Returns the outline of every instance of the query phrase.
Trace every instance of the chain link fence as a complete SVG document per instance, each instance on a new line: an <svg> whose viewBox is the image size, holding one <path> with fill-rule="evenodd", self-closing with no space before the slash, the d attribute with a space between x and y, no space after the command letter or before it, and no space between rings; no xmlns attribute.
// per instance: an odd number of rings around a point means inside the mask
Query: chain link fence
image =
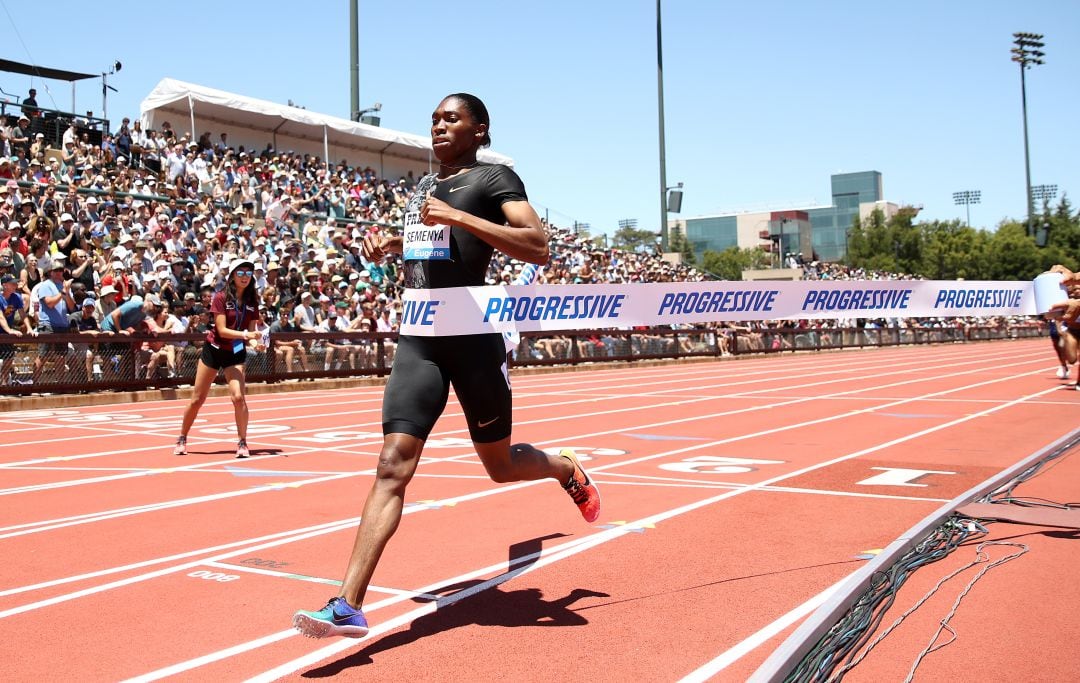
<svg viewBox="0 0 1080 683"><path fill-rule="evenodd" d="M597 329L554 334L546 332L524 333L511 354L510 366L534 366L756 354L938 343L960 343L1045 336L1045 326L1035 323L1006 325L927 328L861 328L807 329L765 326L760 328L722 327L682 329L658 328L627 330ZM0 395L56 394L177 387L193 384L204 339L200 334L136 335L60 333L17 337L0 334ZM269 347L259 353L249 347L246 363L247 381L267 383L387 375L392 367L396 345L396 333L333 332L271 335Z"/></svg>

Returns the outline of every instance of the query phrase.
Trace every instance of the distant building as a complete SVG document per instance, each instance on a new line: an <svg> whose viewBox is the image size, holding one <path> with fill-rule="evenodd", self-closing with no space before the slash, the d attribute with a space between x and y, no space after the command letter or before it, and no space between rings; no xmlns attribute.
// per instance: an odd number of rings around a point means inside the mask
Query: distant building
<svg viewBox="0 0 1080 683"><path fill-rule="evenodd" d="M839 261L846 257L847 236L856 215L864 220L876 209L881 209L887 218L897 213L899 205L883 200L882 175L877 170L831 175L832 204L828 206L806 206L777 211L741 212L683 219L669 222L669 227L680 230L693 246L696 257L700 259L706 250L721 251L733 246L744 248L760 247L769 251L778 252L781 256L802 254L806 260Z"/></svg>

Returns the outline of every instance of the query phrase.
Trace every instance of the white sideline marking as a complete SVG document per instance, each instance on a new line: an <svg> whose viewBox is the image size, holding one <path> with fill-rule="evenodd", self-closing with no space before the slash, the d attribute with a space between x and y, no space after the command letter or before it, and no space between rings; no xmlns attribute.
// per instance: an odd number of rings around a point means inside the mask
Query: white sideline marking
<svg viewBox="0 0 1080 683"><path fill-rule="evenodd" d="M631 529L660 522L666 519L798 476L817 469L848 460L966 422L1059 389L1055 387L1016 399L1004 405L994 407L872 447L790 473L771 478L739 490L729 492L642 519L626 525L609 529L586 538L580 545L542 557L519 573L527 573L629 533ZM797 619L817 607L814 601L827 599L829 591L827 590L759 631L709 664L716 671L722 670L770 638L775 630L786 628L785 618ZM340 639L331 644L248 679L248 683L269 683L337 653L357 646L354 639ZM141 683L151 681L259 647L266 638L279 640L289 636L288 630L264 638L174 665L132 680ZM408 623L439 608L440 603L430 603L374 627L367 637L376 636ZM471 588L469 595L494 585L497 578ZM846 577L828 590L834 590L848 578Z"/></svg>
<svg viewBox="0 0 1080 683"><path fill-rule="evenodd" d="M109 519L115 516L122 516L182 505L198 503L268 490L273 491L276 487L268 486L260 489L247 489L180 500L167 503L142 506L136 510L126 509L115 514L106 512L95 516L85 515L81 520L62 523L52 526L41 526L49 522L31 523L37 528L6 535L0 535L0 539L11 536L50 530L61 527ZM824 422L891 407L905 403L919 400L924 397L915 397L865 409L856 410L807 422L793 424L710 443L693 445L686 448L668 452L668 455L694 450L698 448L706 448L730 442ZM812 397L792 401L719 412L710 415L690 417L641 425L640 428L645 428L690 422L779 407L814 400ZM1026 376L1034 372L1028 372L1001 378L997 378L973 384L924 395L925 396L936 396ZM880 388L925 382L927 379L913 379L890 384L876 385L874 387L850 390L839 394L859 393ZM659 456L646 456L638 459L595 468L594 471L599 471L613 467L652 459ZM579 438L622 432L620 428L572 437ZM933 378L952 377L978 373L981 369L973 369ZM610 410L596 413L598 415L608 415L618 412L643 410L644 408L638 407L614 411ZM564 418L558 417L532 421L536 422L560 421ZM314 480L302 480L290 483L298 486L313 482ZM365 470L351 474L355 476L370 474L374 471ZM342 475L338 477L324 477L319 480L328 481L337 478L344 478L349 475ZM1022 361L1002 366L1025 365L1032 361ZM452 456L443 460L451 460L455 457L469 457L470 453L463 456ZM428 458L427 463L439 462L439 459ZM674 403L698 402L694 400ZM463 429L448 433L461 433ZM537 444L552 443L542 441ZM116 475L120 478L128 475Z"/></svg>
<svg viewBox="0 0 1080 683"><path fill-rule="evenodd" d="M711 661L681 679L679 683L703 683L785 629L816 609L828 599L846 582L847 577L829 587L732 647Z"/></svg>
<svg viewBox="0 0 1080 683"><path fill-rule="evenodd" d="M368 397L345 402L336 400L341 394L372 393L380 401L383 384L345 388L313 390L270 395L264 394L247 397L251 413L276 410L292 410L295 403L311 403L313 398L326 397L336 404L367 402ZM581 384L610 384L625 385L628 378L645 377L655 381L655 368L619 368L617 373L612 373L610 368L574 373L572 379L551 379L549 375L522 376L515 379L516 388L543 387L570 387ZM888 359L894 356L907 356L918 347L883 347L874 350L875 358L851 359L866 350L849 350L827 357L839 366L836 371L857 370L864 366L877 367L887 362L897 366L924 363L958 355L955 349L940 346L941 352L918 356L920 360L895 363ZM782 369L777 369L773 358L748 358L731 367L730 377L776 374L788 374L793 370L821 368L821 357L801 356L789 356ZM158 411L175 411L177 399L163 399L138 403L135 407L124 410L121 403L66 409L66 414L91 414L100 412L112 414ZM715 376L715 366L704 363L665 368L663 375L693 378L694 375ZM14 422L51 419L59 409L41 409L0 415L0 421ZM204 409L222 407L226 410L200 413L206 415L232 416L233 412L227 396L215 396L207 399ZM291 405L263 407L272 403L283 403Z"/></svg>
<svg viewBox="0 0 1080 683"><path fill-rule="evenodd" d="M249 565L241 565L208 560L204 565L226 570L253 573L279 578L285 578L329 585L341 586L343 582L271 569ZM404 597L408 599L421 599L433 601L440 598L436 595L372 585L368 585L368 591Z"/></svg>
<svg viewBox="0 0 1080 683"><path fill-rule="evenodd" d="M125 426L134 426L139 423L134 420L130 422L118 421L107 427L102 424L64 425L49 425L50 429L58 428L102 432L98 434L46 439L5 444L10 447L49 444L62 441L73 441L89 439L106 438L119 434L138 436L159 436L171 438L176 432L161 430L138 430L124 429ZM832 377L839 373L850 373L863 369L848 367L822 370L820 363L814 366L817 371L795 376L788 370L777 377L734 382L712 382L694 387L683 387L655 392L657 395L700 388L711 389L761 383L765 381L800 379L825 375ZM909 365L918 365L920 370L952 368L962 365L984 364L987 360L1002 359L1016 360L1017 355L1013 353L999 356L982 356L978 360L955 362L934 366L925 366L925 360L890 365L890 371L858 378L862 379L888 376L907 373L896 369ZM726 398L749 396L753 394L781 390L774 388L723 396L712 396L668 402L663 404L653 404L650 408ZM522 406L518 409L531 410L549 407L598 402L603 399L585 398L576 400ZM157 449L153 447L101 452L83 455L59 456L63 460L103 456L112 454ZM356 411L344 411L320 414L319 417L351 417L364 413L378 412L377 406ZM0 468L49 462L49 458L39 459L0 464ZM799 389L850 380L849 377L799 385L790 388ZM291 431L290 436L321 431L327 428ZM1030 361L1020 361L1011 365L1035 362L1044 355L1033 353ZM461 412L447 413L443 417L462 416ZM583 417L606 414L599 412L579 415ZM214 439L211 443L226 442L230 439ZM645 409L641 407L622 409L628 411ZM119 414L124 411L108 411L107 414ZM531 423L518 421L517 426ZM465 429L449 433L465 433ZM221 425L204 424L211 427ZM878 367L877 362L871 367ZM259 420L252 420L255 425ZM810 398L797 400L814 400Z"/></svg>

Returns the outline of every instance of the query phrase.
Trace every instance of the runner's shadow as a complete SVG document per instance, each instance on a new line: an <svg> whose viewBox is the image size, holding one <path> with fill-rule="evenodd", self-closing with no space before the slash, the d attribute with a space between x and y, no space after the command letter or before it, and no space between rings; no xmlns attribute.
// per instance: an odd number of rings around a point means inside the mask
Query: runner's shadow
<svg viewBox="0 0 1080 683"><path fill-rule="evenodd" d="M189 446L188 451L188 455L235 455L236 448L215 450L197 450L193 449ZM279 448L249 448L250 456L265 455L277 455L283 453L283 449Z"/></svg>
<svg viewBox="0 0 1080 683"><path fill-rule="evenodd" d="M570 606L581 599L591 597L610 597L606 593L576 588L564 597L554 600L544 600L542 590L535 588L506 591L500 590L499 586L527 570L540 556L543 541L559 538L564 534L554 534L514 544L509 548L510 570L489 580L471 580L441 587L428 593L437 596L435 610L412 621L408 629L392 633L341 659L303 673L304 678L321 678L335 676L351 668L372 664L374 655L414 643L423 638L456 628L472 625L506 627L521 627L582 626L589 622ZM414 598L415 602L430 604L428 599Z"/></svg>

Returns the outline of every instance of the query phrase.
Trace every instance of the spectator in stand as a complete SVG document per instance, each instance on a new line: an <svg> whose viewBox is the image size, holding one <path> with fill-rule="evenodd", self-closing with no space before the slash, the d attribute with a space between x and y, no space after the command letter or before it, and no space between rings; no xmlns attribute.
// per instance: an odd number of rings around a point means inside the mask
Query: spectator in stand
<svg viewBox="0 0 1080 683"><path fill-rule="evenodd" d="M23 114L16 125L11 130L9 141L13 149L29 156L32 139L33 132L31 128L31 122L28 116ZM25 157L20 157L20 161L26 161Z"/></svg>
<svg viewBox="0 0 1080 683"><path fill-rule="evenodd" d="M95 315L96 301L93 296L85 295L80 302L78 310L69 316L71 329L85 335L97 336L100 332L99 324ZM94 380L95 376L93 365L97 347L88 342L73 343L73 358L78 359L83 359L82 370L84 374L76 379L81 382Z"/></svg>
<svg viewBox="0 0 1080 683"><path fill-rule="evenodd" d="M301 368L305 373L309 372L307 353L302 341L297 339L289 340L275 339L274 343L275 357L283 372L292 372L294 359L298 359ZM271 324L269 330L270 335L297 333L301 331L292 321L292 301L288 300L282 302L275 319Z"/></svg>
<svg viewBox="0 0 1080 683"><path fill-rule="evenodd" d="M35 88L30 88L27 97L22 100L21 107L21 111L24 116L31 120L38 116L40 112L38 108L38 103L36 98L37 92Z"/></svg>
<svg viewBox="0 0 1080 683"><path fill-rule="evenodd" d="M0 326L4 334L20 337L25 333L29 334L31 330L29 319L25 314L25 305L21 294L16 291L18 281L11 273L0 275L0 285L2 289L3 316L0 316ZM16 348L15 344L0 344L0 385L6 385L10 383Z"/></svg>
<svg viewBox="0 0 1080 683"><path fill-rule="evenodd" d="M176 358L176 345L164 340L155 340L143 343L142 350L147 379L152 380L156 378L159 365L164 361L164 365L168 379L176 376L177 363ZM162 300L161 305L157 310L153 320L155 331L158 335L166 335L184 332L183 326L178 318L170 312L169 302Z"/></svg>
<svg viewBox="0 0 1080 683"><path fill-rule="evenodd" d="M136 294L103 317L100 326L103 332L129 336L143 330L143 323L148 319L152 320L163 306L161 300L157 295L149 294L144 298ZM115 342L102 351L111 358L118 358L119 374L122 379L135 379L136 355L132 344L127 342Z"/></svg>
<svg viewBox="0 0 1080 683"><path fill-rule="evenodd" d="M67 333L70 327L69 313L77 308L71 294L71 279L65 279L64 264L62 258L56 257L53 261L46 280L38 286L38 300L40 308L37 324L38 336ZM66 343L49 344L41 343L34 361L33 377L35 384L39 382L42 371L47 363L63 366L66 362L68 350Z"/></svg>

